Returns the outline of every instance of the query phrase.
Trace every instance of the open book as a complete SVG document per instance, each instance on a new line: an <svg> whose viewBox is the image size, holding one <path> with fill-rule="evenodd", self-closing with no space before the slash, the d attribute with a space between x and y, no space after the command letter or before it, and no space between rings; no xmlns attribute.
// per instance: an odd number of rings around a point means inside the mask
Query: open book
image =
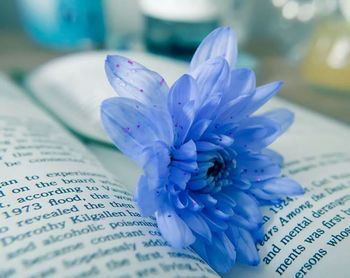
<svg viewBox="0 0 350 278"><path fill-rule="evenodd" d="M141 171L125 157L110 147L100 127L98 107L101 99L113 95L104 78L103 71L104 53L91 53L61 59L42 67L28 77L27 86L45 108L39 106L22 90L3 75L0 79L0 277L220 277L206 263L189 248L185 250L173 250L162 238L153 219L140 217L130 194ZM284 173L300 182L307 191L305 196L287 199L279 205L263 208L266 234L263 243L257 245L261 258L261 264L257 267L246 267L238 264L226 277L250 277L254 278L289 277L349 277L348 271L350 240L350 129L346 126L283 101L276 100L270 105L290 108L296 115L296 124L273 147L285 156ZM183 65L150 57L147 61L139 60L151 68L163 67L159 70L172 81L175 74L183 69ZM103 145L95 141L107 143Z"/></svg>

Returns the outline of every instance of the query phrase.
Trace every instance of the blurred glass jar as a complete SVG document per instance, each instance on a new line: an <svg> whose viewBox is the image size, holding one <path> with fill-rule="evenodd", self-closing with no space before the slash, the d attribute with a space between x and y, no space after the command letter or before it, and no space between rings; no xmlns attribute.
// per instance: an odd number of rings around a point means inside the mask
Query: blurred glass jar
<svg viewBox="0 0 350 278"><path fill-rule="evenodd" d="M221 17L220 8L220 1L214 0L164 0L160 1L148 0L140 0L140 4L141 10L144 16L145 24L144 36L146 45L149 50L167 54L179 56L192 54L204 37L219 25Z"/></svg>
<svg viewBox="0 0 350 278"><path fill-rule="evenodd" d="M309 84L326 89L336 90L339 92L350 93L350 7L350 1L346 0L340 0L339 10L343 13L331 18L319 25L310 43L302 68L302 75Z"/></svg>
<svg viewBox="0 0 350 278"><path fill-rule="evenodd" d="M46 46L58 49L70 50L79 49L86 49L98 47L103 44L105 32L104 27L103 8L101 0L17 0L26 32L36 41Z"/></svg>
<svg viewBox="0 0 350 278"><path fill-rule="evenodd" d="M337 1L333 0L265 0L267 1L255 0L248 1L240 0L235 0L233 5L232 22L233 26L238 26L238 32L241 38L251 51L259 55L271 54L276 55L276 54L287 55L292 61L299 61L305 53L305 47L315 27L321 19L334 13L337 7Z"/></svg>

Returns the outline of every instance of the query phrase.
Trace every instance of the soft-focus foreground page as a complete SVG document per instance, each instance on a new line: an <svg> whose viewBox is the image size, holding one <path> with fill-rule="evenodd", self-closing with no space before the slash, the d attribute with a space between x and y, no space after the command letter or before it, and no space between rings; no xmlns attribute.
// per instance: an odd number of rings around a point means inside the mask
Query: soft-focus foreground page
<svg viewBox="0 0 350 278"><path fill-rule="evenodd" d="M84 147L69 134L31 103L1 76L0 79L0 266L0 277L159 277L218 277L198 256L190 251L179 252L170 248L161 237L155 223L152 219L141 218L134 206L130 194L121 187L118 181L108 175Z"/></svg>
<svg viewBox="0 0 350 278"><path fill-rule="evenodd" d="M296 198L289 198L280 204L264 208L265 229L266 233L264 242L257 247L260 249L261 263L257 268L238 266L226 277L266 277L270 278L277 277L299 278L306 277L333 277L342 278L349 277L350 247L350 129L343 125L284 102L277 101L274 105L288 107L295 112L296 118L294 126L273 147L285 156L285 165L284 174L298 181L305 187L307 192L304 196Z"/></svg>

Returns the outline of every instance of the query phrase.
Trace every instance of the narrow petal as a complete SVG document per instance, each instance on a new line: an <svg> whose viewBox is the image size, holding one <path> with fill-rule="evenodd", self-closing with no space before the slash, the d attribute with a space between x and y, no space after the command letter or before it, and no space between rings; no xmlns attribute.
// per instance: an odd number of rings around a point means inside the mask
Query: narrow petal
<svg viewBox="0 0 350 278"><path fill-rule="evenodd" d="M211 242L212 235L209 227L205 221L198 213L184 212L181 216L184 221L186 222L190 229L204 238L210 242Z"/></svg>
<svg viewBox="0 0 350 278"><path fill-rule="evenodd" d="M259 261L260 261L258 253L256 248L255 243L250 233L244 229L242 228L231 225L229 230L228 235L230 239L233 243L236 248L237 254L237 260L242 263L250 265L258 265Z"/></svg>
<svg viewBox="0 0 350 278"><path fill-rule="evenodd" d="M242 69L235 69L231 71L230 85L229 86L228 91L224 95L222 101L223 105L224 104L242 95L250 94L254 92L256 87L256 79L254 71L244 68L240 68Z"/></svg>
<svg viewBox="0 0 350 278"><path fill-rule="evenodd" d="M188 172L194 172L198 169L198 165L196 161L177 161L173 160L171 163L172 168L173 167L176 167Z"/></svg>
<svg viewBox="0 0 350 278"><path fill-rule="evenodd" d="M224 193L225 193L233 199L237 205L234 208L235 213L242 216L252 223L257 223L255 224L261 223L262 219L262 214L254 197L242 191L238 190L237 190L233 187L227 187L223 189Z"/></svg>
<svg viewBox="0 0 350 278"><path fill-rule="evenodd" d="M217 272L221 273L225 273L229 271L231 269L235 262L235 258L236 254L234 247L230 241L230 247L231 248L227 249L228 245L227 241L223 242L223 238L216 235L213 238L213 243L207 247L208 253L207 251L209 263ZM231 252L230 256L229 252Z"/></svg>
<svg viewBox="0 0 350 278"><path fill-rule="evenodd" d="M245 115L249 115L253 113L257 110L273 97L279 90L282 87L283 83L282 81L277 81L258 87L252 97L251 103L249 105L245 111Z"/></svg>
<svg viewBox="0 0 350 278"><path fill-rule="evenodd" d="M271 120L277 124L279 124L278 125L280 129L280 134L284 133L292 124L294 120L294 113L284 108L277 108L279 109L274 109L260 115L260 116L265 117Z"/></svg>
<svg viewBox="0 0 350 278"><path fill-rule="evenodd" d="M222 58L214 58L207 61L197 68L190 74L195 78L198 88L198 94L195 99L196 103L196 107L202 107L209 100L211 95L217 93L226 91L229 85L230 79L230 71L228 63Z"/></svg>
<svg viewBox="0 0 350 278"><path fill-rule="evenodd" d="M196 161L197 157L196 145L195 144L192 139L184 144L179 147L181 148L175 149L172 152L173 159L177 160L192 161Z"/></svg>
<svg viewBox="0 0 350 278"><path fill-rule="evenodd" d="M134 195L134 200L136 203L142 216L145 217L153 215L156 210L158 210L159 205L162 201L161 194L161 190L159 189L150 189L149 185L148 184L147 179L145 176L141 176L135 192Z"/></svg>
<svg viewBox="0 0 350 278"><path fill-rule="evenodd" d="M279 124L271 120L267 117L259 116L253 116L244 121L242 121L232 136L235 137L234 146L246 150L255 151L259 151L270 145L273 141L277 139L282 132L282 130Z"/></svg>
<svg viewBox="0 0 350 278"><path fill-rule="evenodd" d="M195 109L194 105L195 105L194 101L189 101L191 102L186 103L182 110L178 111L174 114L172 116L174 132L174 143L175 147L177 147L181 146L184 142L191 127L194 120L195 114Z"/></svg>
<svg viewBox="0 0 350 278"><path fill-rule="evenodd" d="M206 119L200 119L193 123L187 137L188 138L190 138L195 141L199 140L209 126L211 124L212 120Z"/></svg>
<svg viewBox="0 0 350 278"><path fill-rule="evenodd" d="M288 178L273 178L275 179L270 179L263 182L254 184L254 189L255 187L259 188L269 195L273 195L280 198L283 197L289 196L300 195L304 193L304 190L300 184L293 180Z"/></svg>
<svg viewBox="0 0 350 278"><path fill-rule="evenodd" d="M105 70L110 83L119 96L132 98L151 106L157 105L155 106L165 107L168 90L168 86L162 77L157 73L148 69L142 65L125 57L117 55L108 55L105 62Z"/></svg>
<svg viewBox="0 0 350 278"><path fill-rule="evenodd" d="M206 248L206 242L205 242L199 238L196 239L196 240L191 246L195 252L201 256L201 258L205 260L206 261L208 261L208 258ZM210 250L209 251L210 253Z"/></svg>
<svg viewBox="0 0 350 278"><path fill-rule="evenodd" d="M142 111L147 110L144 105L134 100L118 97L120 98L113 98L105 100L102 104L101 113L102 122L107 133L118 148L127 155L140 164L139 156L140 156L144 148L151 145L156 141L162 139L162 135L156 127L152 119Z"/></svg>
<svg viewBox="0 0 350 278"><path fill-rule="evenodd" d="M184 107L191 100L191 94L195 94L194 95L198 94L198 88L196 82L193 78L193 77L187 74L184 74L176 81L170 89L168 97L168 108L171 113L172 114L176 114L177 111L182 111Z"/></svg>
<svg viewBox="0 0 350 278"><path fill-rule="evenodd" d="M155 141L153 145L149 147L144 150L144 157L149 158L145 162L145 164L143 168L146 175L148 179L148 184L150 188L154 189L160 186L165 184L168 179L169 171L170 157L170 153L168 147L164 143L160 141Z"/></svg>
<svg viewBox="0 0 350 278"><path fill-rule="evenodd" d="M176 167L170 167L170 171L169 180L171 183L175 184L182 190L184 190L185 189L187 184L191 177L191 174L188 172Z"/></svg>
<svg viewBox="0 0 350 278"><path fill-rule="evenodd" d="M220 27L213 31L205 38L197 49L191 61L190 70L193 71L199 66L209 59L218 57L222 57L226 59L230 66L230 67L234 67L237 57L237 41L236 36L232 29L228 27Z"/></svg>
<svg viewBox="0 0 350 278"><path fill-rule="evenodd" d="M237 164L235 170L231 173L234 178L244 178L254 182L262 181L268 179L272 178L279 177L281 173L280 165L276 164L274 160L270 156L262 154L244 153L240 153L236 158Z"/></svg>
<svg viewBox="0 0 350 278"><path fill-rule="evenodd" d="M155 214L158 226L162 235L170 244L172 246L179 249L184 248L194 243L195 239L193 234L188 226L178 215L173 209L166 205Z"/></svg>

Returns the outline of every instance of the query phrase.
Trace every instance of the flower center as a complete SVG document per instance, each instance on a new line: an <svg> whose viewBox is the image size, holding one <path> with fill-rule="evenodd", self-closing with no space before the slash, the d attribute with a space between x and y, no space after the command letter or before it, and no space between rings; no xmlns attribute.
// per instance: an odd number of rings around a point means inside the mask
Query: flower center
<svg viewBox="0 0 350 278"><path fill-rule="evenodd" d="M207 174L207 176L211 176L216 177L221 171L224 165L223 163L216 160L214 161L214 165L208 169Z"/></svg>

